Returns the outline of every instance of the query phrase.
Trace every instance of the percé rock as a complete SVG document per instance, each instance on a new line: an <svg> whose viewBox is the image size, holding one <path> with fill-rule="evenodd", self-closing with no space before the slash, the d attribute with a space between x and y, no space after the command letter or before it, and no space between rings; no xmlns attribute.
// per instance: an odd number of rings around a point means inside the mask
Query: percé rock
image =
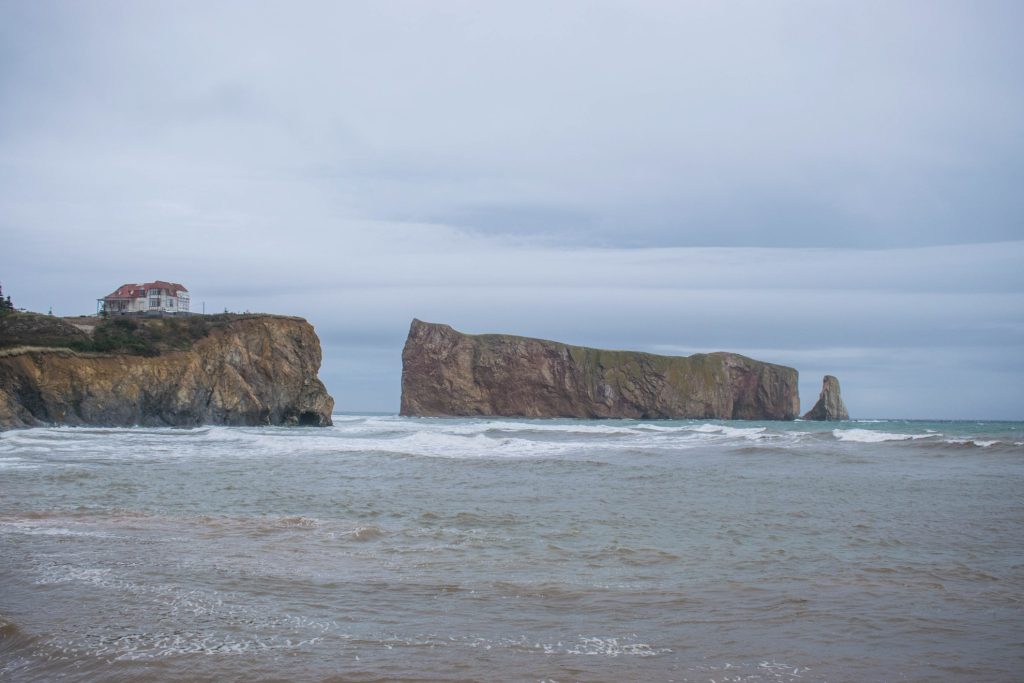
<svg viewBox="0 0 1024 683"><path fill-rule="evenodd" d="M110 353L78 352L68 349L30 347L0 350L0 429L49 425L144 426L186 426L202 424L239 425L330 425L334 402L317 376L321 360L321 346L312 326L301 318L264 315L243 316L212 328L207 335L195 341L188 350L168 351L152 357Z"/></svg>
<svg viewBox="0 0 1024 683"><path fill-rule="evenodd" d="M823 380L823 386L818 400L814 407L803 416L804 420L830 421L849 420L849 414L841 396L838 378L827 374Z"/></svg>
<svg viewBox="0 0 1024 683"><path fill-rule="evenodd" d="M671 357L639 352L602 350L537 339L505 335L465 335L446 325L413 320L403 354L401 414L409 416L485 416L605 418L695 418L792 420L799 414L798 375L795 369L754 360L732 353L697 354L687 357Z"/></svg>

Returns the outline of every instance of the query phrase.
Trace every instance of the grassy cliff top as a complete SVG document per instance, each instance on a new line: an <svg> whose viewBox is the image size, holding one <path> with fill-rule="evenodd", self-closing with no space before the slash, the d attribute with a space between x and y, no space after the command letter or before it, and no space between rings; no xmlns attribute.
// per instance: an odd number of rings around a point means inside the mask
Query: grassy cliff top
<svg viewBox="0 0 1024 683"><path fill-rule="evenodd" d="M125 353L134 355L155 356L165 352L187 350L197 341L207 336L214 330L237 320L267 317L286 317L260 314L233 314L195 315L183 317L154 317L116 316L105 319L101 317L89 318L90 325L94 325L91 334L65 319L37 313L15 312L0 317L0 349L19 347L36 347L65 348L81 352ZM73 318L75 323L81 323L83 318Z"/></svg>

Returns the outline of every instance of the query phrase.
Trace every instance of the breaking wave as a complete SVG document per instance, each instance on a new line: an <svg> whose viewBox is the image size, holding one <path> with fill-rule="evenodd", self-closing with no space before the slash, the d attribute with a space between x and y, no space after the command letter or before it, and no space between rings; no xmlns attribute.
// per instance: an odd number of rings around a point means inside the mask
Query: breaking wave
<svg viewBox="0 0 1024 683"><path fill-rule="evenodd" d="M934 438L939 435L933 433L921 434L912 434L894 433L864 429L835 429L831 432L835 438L840 441L856 442L861 443L879 443L889 441L899 441Z"/></svg>
<svg viewBox="0 0 1024 683"><path fill-rule="evenodd" d="M0 470L25 470L57 466L66 473L76 462L229 458L238 459L276 455L287 457L377 455L452 458L546 459L613 453L619 449L657 454L711 447L749 450L749 446L763 447L766 452L827 447L828 443L849 447L925 443L938 447L998 450L1021 448L1021 434L1014 426L970 423L917 423L905 421L865 420L850 423L709 421L590 420L409 418L390 416L337 416L333 427L320 430L291 430L286 428L206 427L191 429L113 429L47 428L0 433Z"/></svg>

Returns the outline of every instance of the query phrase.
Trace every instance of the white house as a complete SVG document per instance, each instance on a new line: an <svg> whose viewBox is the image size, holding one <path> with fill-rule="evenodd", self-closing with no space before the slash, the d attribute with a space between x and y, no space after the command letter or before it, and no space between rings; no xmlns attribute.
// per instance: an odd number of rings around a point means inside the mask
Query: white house
<svg viewBox="0 0 1024 683"><path fill-rule="evenodd" d="M112 315L155 313L188 313L190 309L190 296L188 290L181 284L162 281L155 281L141 284L124 284L115 291L98 301L100 310Z"/></svg>

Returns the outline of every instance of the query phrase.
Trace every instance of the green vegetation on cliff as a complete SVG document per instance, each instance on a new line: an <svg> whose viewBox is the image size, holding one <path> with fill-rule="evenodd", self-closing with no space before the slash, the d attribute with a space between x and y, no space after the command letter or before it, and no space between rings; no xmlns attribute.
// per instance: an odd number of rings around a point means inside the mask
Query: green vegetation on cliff
<svg viewBox="0 0 1024 683"><path fill-rule="evenodd" d="M76 350L121 353L148 356L154 356L167 351L182 351L190 349L195 342L207 336L214 329L228 322L228 317L224 315L209 316L192 316L181 318L151 318L115 317L102 321L95 329L88 345L72 345Z"/></svg>
<svg viewBox="0 0 1024 683"><path fill-rule="evenodd" d="M197 341L209 335L211 331L246 316L238 314L199 315L184 317L166 317L154 318L122 316L96 319L91 334L61 318L35 313L15 312L0 318L0 349L16 347L40 347L65 348L82 352L117 353L152 357L167 352L188 350Z"/></svg>
<svg viewBox="0 0 1024 683"><path fill-rule="evenodd" d="M25 346L34 347L55 347L72 348L75 343L89 342L89 334L60 318L36 313L10 312L0 318L0 349Z"/></svg>
<svg viewBox="0 0 1024 683"><path fill-rule="evenodd" d="M10 296L9 295L4 298L2 290L2 286L0 286L0 317L8 315L13 312L14 312L15 308Z"/></svg>

